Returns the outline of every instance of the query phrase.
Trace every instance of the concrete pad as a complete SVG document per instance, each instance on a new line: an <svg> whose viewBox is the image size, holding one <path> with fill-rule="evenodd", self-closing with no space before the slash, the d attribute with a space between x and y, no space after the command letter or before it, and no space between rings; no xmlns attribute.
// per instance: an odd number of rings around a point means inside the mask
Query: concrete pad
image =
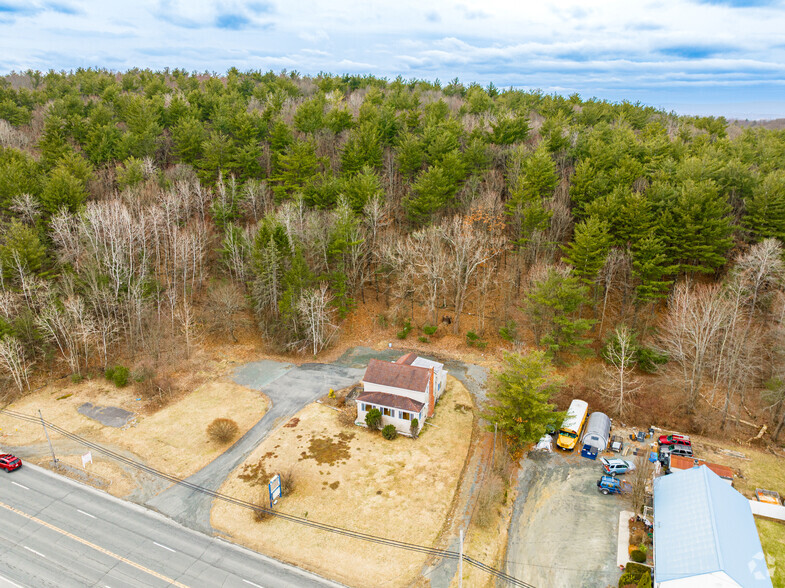
<svg viewBox="0 0 785 588"><path fill-rule="evenodd" d="M629 560L629 524L630 518L634 517L634 513L626 510L619 513L619 527L617 553L617 566L626 566Z"/></svg>

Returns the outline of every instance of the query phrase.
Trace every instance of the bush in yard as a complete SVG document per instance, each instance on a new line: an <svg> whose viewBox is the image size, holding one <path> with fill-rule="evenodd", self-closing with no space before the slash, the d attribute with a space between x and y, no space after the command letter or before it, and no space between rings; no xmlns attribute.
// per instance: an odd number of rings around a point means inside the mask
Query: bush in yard
<svg viewBox="0 0 785 588"><path fill-rule="evenodd" d="M652 579L651 574L647 572L642 575L637 585L637 588L653 588Z"/></svg>
<svg viewBox="0 0 785 588"><path fill-rule="evenodd" d="M256 522L262 522L272 516L269 510L270 507L269 502L269 495L267 487L260 490L258 499L256 500L254 504L253 517Z"/></svg>
<svg viewBox="0 0 785 588"><path fill-rule="evenodd" d="M207 433L210 438L220 443L227 443L233 440L237 435L239 431L239 428L235 421L227 418L216 418L207 426Z"/></svg>
<svg viewBox="0 0 785 588"><path fill-rule="evenodd" d="M429 325L425 325L421 328L426 335L431 336L435 334L438 328L437 326Z"/></svg>
<svg viewBox="0 0 785 588"><path fill-rule="evenodd" d="M397 431L394 425L388 423L382 430L382 434L385 439L390 440L394 440L397 436Z"/></svg>
<svg viewBox="0 0 785 588"><path fill-rule="evenodd" d="M105 371L105 377L114 383L116 387L121 388L126 386L130 375L130 370L126 367L121 365L117 365L109 368Z"/></svg>
<svg viewBox="0 0 785 588"><path fill-rule="evenodd" d="M428 343L430 342L427 336L419 336L418 339L421 343Z"/></svg>
<svg viewBox="0 0 785 588"><path fill-rule="evenodd" d="M419 433L419 422L417 418L413 418L410 423L410 430L411 436L416 439Z"/></svg>
<svg viewBox="0 0 785 588"><path fill-rule="evenodd" d="M630 556L633 562L642 563L646 561L646 554L639 549L635 549L631 552Z"/></svg>
<svg viewBox="0 0 785 588"><path fill-rule="evenodd" d="M382 420L382 415L379 410L374 408L367 412L365 418L366 425L371 429L375 430L380 428Z"/></svg>
<svg viewBox="0 0 785 588"><path fill-rule="evenodd" d="M637 586L642 576L650 575L650 568L642 564L631 562L625 566L624 572L619 580L618 588L623 588L629 586Z"/></svg>

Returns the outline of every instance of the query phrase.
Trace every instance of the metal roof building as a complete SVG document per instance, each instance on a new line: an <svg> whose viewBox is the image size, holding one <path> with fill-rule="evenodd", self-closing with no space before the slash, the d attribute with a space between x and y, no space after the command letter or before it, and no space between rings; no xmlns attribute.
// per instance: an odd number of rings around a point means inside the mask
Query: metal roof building
<svg viewBox="0 0 785 588"><path fill-rule="evenodd" d="M606 414L599 412L594 412L589 417L582 440L583 445L589 445L595 447L600 452L604 451L607 447L610 435L611 423L610 419Z"/></svg>
<svg viewBox="0 0 785 588"><path fill-rule="evenodd" d="M654 564L655 586L659 588L679 588L707 586L719 588L771 588L772 584L748 500L704 465L703 465L657 478L654 483Z"/></svg>

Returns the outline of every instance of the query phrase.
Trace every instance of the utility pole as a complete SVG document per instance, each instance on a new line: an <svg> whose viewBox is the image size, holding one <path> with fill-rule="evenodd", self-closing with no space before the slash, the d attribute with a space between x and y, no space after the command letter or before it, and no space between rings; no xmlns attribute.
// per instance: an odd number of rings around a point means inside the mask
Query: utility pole
<svg viewBox="0 0 785 588"><path fill-rule="evenodd" d="M56 465L58 460L55 455L51 441L43 418L39 408L39 416L49 445L53 460L53 464Z"/></svg>
<svg viewBox="0 0 785 588"><path fill-rule="evenodd" d="M459 540L460 542L460 546L459 553L460 551L459 566L459 588L462 588L463 584L462 579L463 581L463 554L464 532L462 528L460 531L460 536Z"/></svg>

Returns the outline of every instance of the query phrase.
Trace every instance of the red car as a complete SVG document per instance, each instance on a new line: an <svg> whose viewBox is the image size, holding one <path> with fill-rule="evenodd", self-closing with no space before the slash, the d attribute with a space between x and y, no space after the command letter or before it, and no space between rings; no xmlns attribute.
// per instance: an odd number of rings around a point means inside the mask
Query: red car
<svg viewBox="0 0 785 588"><path fill-rule="evenodd" d="M676 445L691 446L691 442L689 437L684 435L679 435L676 434L672 435L663 435L659 437L659 445Z"/></svg>
<svg viewBox="0 0 785 588"><path fill-rule="evenodd" d="M4 469L8 472L19 468L23 465L20 459L10 454L0 454L0 469Z"/></svg>

